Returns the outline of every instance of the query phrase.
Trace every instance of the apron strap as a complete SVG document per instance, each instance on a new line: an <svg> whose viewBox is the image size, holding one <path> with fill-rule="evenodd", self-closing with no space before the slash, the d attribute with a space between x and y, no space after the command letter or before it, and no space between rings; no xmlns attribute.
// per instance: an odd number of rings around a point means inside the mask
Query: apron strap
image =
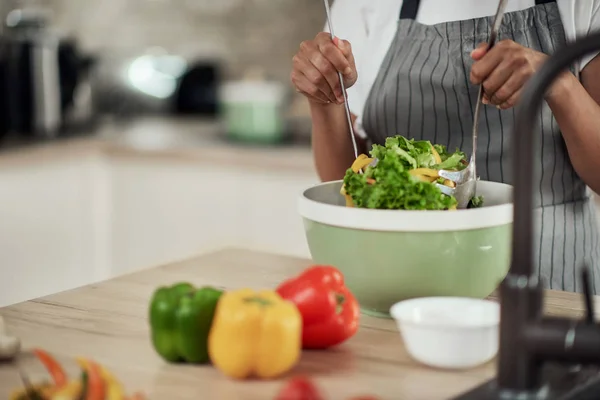
<svg viewBox="0 0 600 400"><path fill-rule="evenodd" d="M416 18L419 8L420 0L404 0L401 8L400 17L401 20L404 19L416 20Z"/></svg>
<svg viewBox="0 0 600 400"><path fill-rule="evenodd" d="M406 19L415 20L417 16L418 10L419 10L420 0L404 0L401 9L400 15L400 19ZM552 3L556 3L556 0L536 0L535 3L537 5Z"/></svg>

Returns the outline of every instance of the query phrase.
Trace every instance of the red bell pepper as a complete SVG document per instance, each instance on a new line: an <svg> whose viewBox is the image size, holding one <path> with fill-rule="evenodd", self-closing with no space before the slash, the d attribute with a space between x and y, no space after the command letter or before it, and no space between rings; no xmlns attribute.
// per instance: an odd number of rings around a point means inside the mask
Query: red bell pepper
<svg viewBox="0 0 600 400"><path fill-rule="evenodd" d="M286 382L277 395L275 400L324 400L316 385L307 377L301 376L292 378Z"/></svg>
<svg viewBox="0 0 600 400"><path fill-rule="evenodd" d="M303 319L302 345L306 349L323 349L340 344L354 335L358 331L360 310L357 300L345 285L343 275L334 267L317 265L307 269L298 276L282 283L276 290L284 299L291 301L298 307Z"/></svg>

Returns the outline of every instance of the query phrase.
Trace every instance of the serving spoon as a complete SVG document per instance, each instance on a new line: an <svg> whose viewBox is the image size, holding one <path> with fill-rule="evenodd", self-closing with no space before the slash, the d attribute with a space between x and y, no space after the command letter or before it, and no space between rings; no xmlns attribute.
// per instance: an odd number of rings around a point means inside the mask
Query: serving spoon
<svg viewBox="0 0 600 400"><path fill-rule="evenodd" d="M355 158L358 158L358 149L354 132L351 115L349 107L347 95L343 78L342 74L338 70L338 76L343 96L346 115L353 147ZM329 0L324 0L324 2L329 30L332 41L335 37L331 19Z"/></svg>
<svg viewBox="0 0 600 400"><path fill-rule="evenodd" d="M478 95L474 116L472 135L472 151L469 163L466 168L460 171L456 171L438 170L439 176L454 182L456 186L454 188L438 183L435 184L444 194L456 197L458 209L465 209L476 193L476 183L477 179L476 170L476 157L479 117L483 94L483 85L480 85ZM488 51L495 45L498 33L506 8L506 0L500 0L496 14L494 18L492 29L488 43Z"/></svg>

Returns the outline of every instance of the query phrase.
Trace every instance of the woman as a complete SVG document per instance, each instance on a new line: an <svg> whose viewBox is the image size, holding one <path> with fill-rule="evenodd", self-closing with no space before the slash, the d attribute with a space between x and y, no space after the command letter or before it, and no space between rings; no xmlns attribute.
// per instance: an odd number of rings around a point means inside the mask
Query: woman
<svg viewBox="0 0 600 400"><path fill-rule="evenodd" d="M348 92L349 101L362 152L368 151L368 142L383 143L386 137L400 134L411 138L424 139L469 153L474 108L479 84L483 84L485 93L479 128L477 169L481 179L511 183L510 136L514 123L514 106L519 100L523 86L553 51L569 40L600 28L600 0L509 0L496 46L487 52L491 20L497 8L497 1L465 0L336 0L332 7L332 23L338 37L332 41L326 32L319 33L314 39L302 43L293 61L292 82L309 100L313 122L313 148L317 170L322 180L341 179L354 158L337 72L342 72ZM582 60L556 80L549 90L539 123L541 150L535 158L542 170L536 186L537 249L536 267L547 286L555 290L582 291L577 271L585 263L593 267L594 293L600 288L600 249L595 207L586 190L586 185L600 193L600 81L600 57L591 56Z"/></svg>

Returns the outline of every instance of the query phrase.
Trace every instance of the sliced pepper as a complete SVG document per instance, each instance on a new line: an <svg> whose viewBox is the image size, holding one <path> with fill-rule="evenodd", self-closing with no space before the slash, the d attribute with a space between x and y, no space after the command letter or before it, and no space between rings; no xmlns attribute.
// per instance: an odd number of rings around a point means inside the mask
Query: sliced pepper
<svg viewBox="0 0 600 400"><path fill-rule="evenodd" d="M358 331L360 311L359 305L355 297L345 285L342 273L332 266L321 266L317 265L307 269L298 276L284 282L278 286L277 291L283 298L292 301L298 308L303 318L302 343L305 349L323 349L340 344L354 335Z"/></svg>
<svg viewBox="0 0 600 400"><path fill-rule="evenodd" d="M436 164L440 164L442 162L441 158L439 154L436 150L434 146L430 143L431 148L433 156L436 162Z"/></svg>
<svg viewBox="0 0 600 400"><path fill-rule="evenodd" d="M369 158L366 154L360 154L353 163L351 167L354 173L357 173L364 168L373 162L374 158ZM346 207L354 207L353 201L351 196L346 193L344 185L343 184L340 193L345 197ZM367 179L367 183L374 184L375 180L371 178Z"/></svg>
<svg viewBox="0 0 600 400"><path fill-rule="evenodd" d="M344 197L346 202L346 207L354 207L352 197L345 192L345 187L343 184L340 192Z"/></svg>
<svg viewBox="0 0 600 400"><path fill-rule="evenodd" d="M82 394L83 390L83 383L80 381L71 381L63 386L50 397L51 400L78 400Z"/></svg>
<svg viewBox="0 0 600 400"><path fill-rule="evenodd" d="M99 367L96 363L92 361L88 361L83 369L84 369L87 379L81 379L84 383L84 400L105 400L105 395L106 393L104 380L102 378L101 371Z"/></svg>
<svg viewBox="0 0 600 400"><path fill-rule="evenodd" d="M301 348L302 317L293 303L284 300L274 291L256 291L249 289L242 289L224 293L217 306L212 328L209 335L209 351L212 362L221 372L230 377L238 379L253 377L267 379L274 378L290 370L299 360Z"/></svg>
<svg viewBox="0 0 600 400"><path fill-rule="evenodd" d="M54 382L57 387L61 387L67 383L67 375L62 367L50 354L43 350L38 348L31 350L46 368L53 379Z"/></svg>
<svg viewBox="0 0 600 400"><path fill-rule="evenodd" d="M454 181L448 179L444 179L443 183L444 185L455 189L456 185Z"/></svg>
<svg viewBox="0 0 600 400"><path fill-rule="evenodd" d="M421 181L431 183L433 183L438 178L432 177L431 177L423 175L414 175L414 174L412 175Z"/></svg>
<svg viewBox="0 0 600 400"><path fill-rule="evenodd" d="M124 389L122 385L114 375L107 369L103 365L97 364L102 378L105 384L106 400L124 400L125 396ZM90 361L84 358L77 358L77 361L82 368L87 371L91 366Z"/></svg>
<svg viewBox="0 0 600 400"><path fill-rule="evenodd" d="M415 169L409 170L409 173L414 176L422 175L433 178L438 178L439 176L438 171L433 169L427 168L417 168Z"/></svg>
<svg viewBox="0 0 600 400"><path fill-rule="evenodd" d="M356 159L351 166L351 170L352 169L354 173L359 173L360 169L361 170L373 162L373 158L370 158L364 154L360 154Z"/></svg>
<svg viewBox="0 0 600 400"><path fill-rule="evenodd" d="M196 288L188 283L179 283L169 287L160 287L154 293L151 301L149 313L153 346L159 355L169 362L175 362L182 361L192 363L205 363L209 361L208 346L207 342L216 306L223 292L215 288L210 287Z"/></svg>

